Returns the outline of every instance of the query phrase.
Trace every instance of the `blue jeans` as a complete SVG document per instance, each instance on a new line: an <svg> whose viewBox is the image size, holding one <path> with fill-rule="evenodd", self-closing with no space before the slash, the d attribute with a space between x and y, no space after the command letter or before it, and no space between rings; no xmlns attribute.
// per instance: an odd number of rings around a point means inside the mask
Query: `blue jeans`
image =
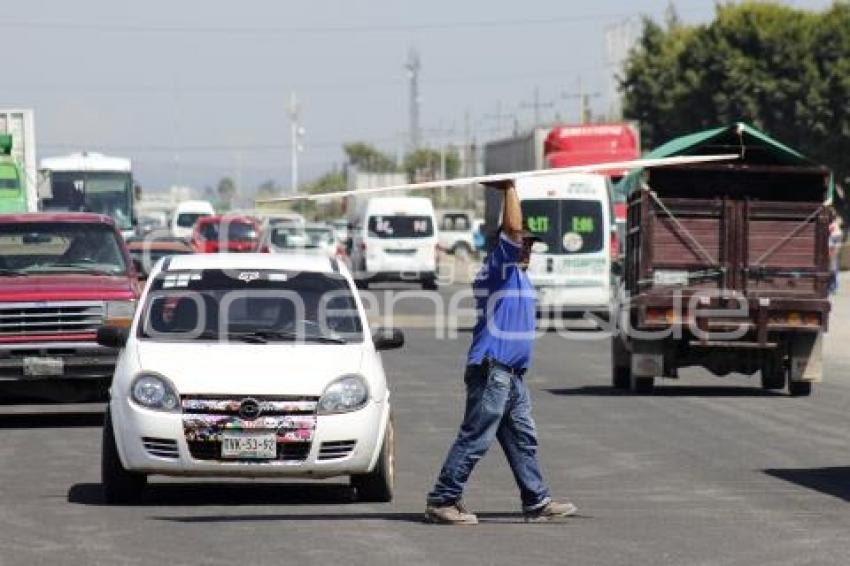
<svg viewBox="0 0 850 566"><path fill-rule="evenodd" d="M532 418L529 391L522 378L492 366L487 372L480 366L468 366L464 377L467 393L465 414L459 433L447 456L433 490L426 497L430 505L450 505L458 501L475 465L485 454L496 438L499 442L506 456L519 489L524 510L529 511L545 505L551 500L548 488L543 479L537 457L538 444L534 422Z"/></svg>

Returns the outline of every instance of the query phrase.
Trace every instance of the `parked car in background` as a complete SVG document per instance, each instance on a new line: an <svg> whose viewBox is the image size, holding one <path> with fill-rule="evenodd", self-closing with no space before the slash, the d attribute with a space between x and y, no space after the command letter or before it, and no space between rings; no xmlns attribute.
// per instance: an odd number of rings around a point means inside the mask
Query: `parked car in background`
<svg viewBox="0 0 850 566"><path fill-rule="evenodd" d="M306 222L304 216L298 213L292 212L284 212L282 213L273 213L264 215L261 225L264 230L267 228L275 226L283 226L297 228L302 230L306 227Z"/></svg>
<svg viewBox="0 0 850 566"><path fill-rule="evenodd" d="M318 247L324 251L330 257L337 255L337 245L332 228L325 224L314 223L312 224L307 224L305 228L305 232L308 239L309 243Z"/></svg>
<svg viewBox="0 0 850 566"><path fill-rule="evenodd" d="M171 232L174 237L182 238L189 240L192 236L195 223L201 218L215 215L215 210L210 202L201 200L181 201L174 210L171 221Z"/></svg>
<svg viewBox="0 0 850 566"><path fill-rule="evenodd" d="M474 214L470 211L458 210L441 210L436 212L439 226L439 243L441 250L462 258L467 258L471 256L475 249L473 227Z"/></svg>
<svg viewBox="0 0 850 566"><path fill-rule="evenodd" d="M394 490L394 439L389 390L379 351L402 346L404 338L399 330L371 330L348 270L337 261L321 257L262 254L180 256L156 267L131 328L104 327L99 333L100 344L121 349L103 429L102 482L108 503L132 502L141 495L149 475L225 477L324 478L347 476L361 501L389 502Z"/></svg>
<svg viewBox="0 0 850 566"><path fill-rule="evenodd" d="M116 363L116 351L96 343L96 330L104 324L129 326L140 289L137 274L123 240L112 219L106 216L88 213L46 213L39 214L0 215L0 397L9 393L54 400L75 402L99 399L105 396Z"/></svg>
<svg viewBox="0 0 850 566"><path fill-rule="evenodd" d="M146 278L157 261L163 257L189 254L194 253L191 245L181 238L175 238L171 236L149 237L143 238L136 237L127 240L127 246L136 269L140 276Z"/></svg>
<svg viewBox="0 0 850 566"><path fill-rule="evenodd" d="M261 232L259 223L251 217L243 216L208 216L197 221L192 236L191 243L192 247L196 252L203 253L232 252L252 252L257 250Z"/></svg>
<svg viewBox="0 0 850 566"><path fill-rule="evenodd" d="M155 231L158 231L167 228L168 220L167 213L160 211L155 212L148 212L138 215L137 222L138 222L137 229L138 234L143 236ZM133 238L132 237L127 239L128 241Z"/></svg>

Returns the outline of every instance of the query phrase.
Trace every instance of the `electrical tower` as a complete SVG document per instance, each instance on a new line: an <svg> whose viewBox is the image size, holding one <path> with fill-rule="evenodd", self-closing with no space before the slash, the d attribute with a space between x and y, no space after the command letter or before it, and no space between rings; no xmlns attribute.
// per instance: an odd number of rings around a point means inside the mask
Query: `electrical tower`
<svg viewBox="0 0 850 566"><path fill-rule="evenodd" d="M421 100L419 92L419 72L421 68L421 64L418 51L413 47L409 52L407 62L404 67L408 72L408 76L410 88L409 95L409 127L410 145L412 150L416 150L420 147L421 141L420 111Z"/></svg>

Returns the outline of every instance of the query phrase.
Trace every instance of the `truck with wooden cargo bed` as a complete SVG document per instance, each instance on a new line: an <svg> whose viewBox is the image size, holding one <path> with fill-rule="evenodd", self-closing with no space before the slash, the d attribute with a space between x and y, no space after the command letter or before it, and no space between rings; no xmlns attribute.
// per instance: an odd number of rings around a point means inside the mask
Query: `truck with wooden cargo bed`
<svg viewBox="0 0 850 566"><path fill-rule="evenodd" d="M615 310L617 324L611 340L613 387L651 393L657 378L677 378L679 369L691 366L703 367L719 377L734 372L753 375L759 372L764 390L787 389L791 396L809 396L813 384L822 380L822 342L830 311L828 241L832 177L829 170L752 127L741 123L680 137L654 150L648 157L737 153L741 158L725 162L642 169L629 174L619 187L628 195L625 260Z"/></svg>

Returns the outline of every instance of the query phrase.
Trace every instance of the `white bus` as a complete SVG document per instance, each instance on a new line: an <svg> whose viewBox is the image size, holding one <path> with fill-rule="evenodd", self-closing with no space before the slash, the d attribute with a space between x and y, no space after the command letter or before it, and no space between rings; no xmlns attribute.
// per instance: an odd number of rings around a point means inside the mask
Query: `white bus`
<svg viewBox="0 0 850 566"><path fill-rule="evenodd" d="M47 186L47 192L40 194L40 209L47 211L82 211L103 214L111 217L125 238L134 235L136 225L134 214L135 195L130 159L107 156L100 153L82 152L60 157L45 158L40 161L40 169Z"/></svg>
<svg viewBox="0 0 850 566"><path fill-rule="evenodd" d="M605 176L592 174L562 174L518 179L516 185L527 228L542 239L542 244L537 244L531 256L527 273L537 291L539 316L583 317L586 311L606 319L609 315L614 287L612 279L612 263L618 252L618 241L610 196L611 190L610 182Z"/></svg>

